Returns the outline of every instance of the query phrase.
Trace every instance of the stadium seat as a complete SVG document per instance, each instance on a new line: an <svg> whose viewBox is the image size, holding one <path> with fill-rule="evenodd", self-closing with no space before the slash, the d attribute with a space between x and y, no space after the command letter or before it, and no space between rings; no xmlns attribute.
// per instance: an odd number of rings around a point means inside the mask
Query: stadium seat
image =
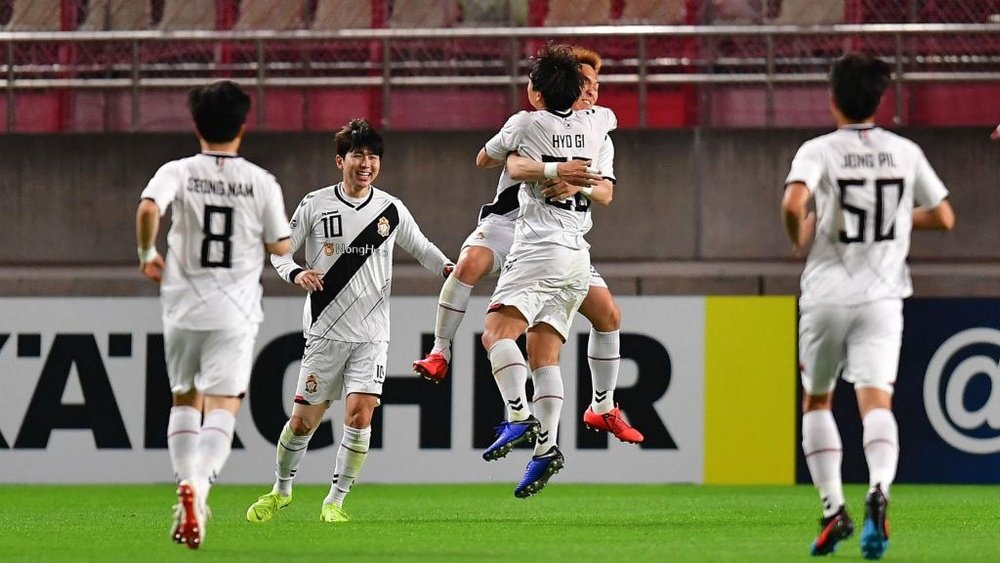
<svg viewBox="0 0 1000 563"><path fill-rule="evenodd" d="M627 24L676 25L685 23L686 9L686 0L625 0L618 23Z"/></svg>
<svg viewBox="0 0 1000 563"><path fill-rule="evenodd" d="M460 4L461 10L461 24L467 26L492 26L496 27L513 26L522 26L526 25L528 14L528 0L461 0Z"/></svg>
<svg viewBox="0 0 1000 563"><path fill-rule="evenodd" d="M544 22L544 26L571 26L594 25L609 25L612 12L612 0L549 0L547 13Z"/></svg>
<svg viewBox="0 0 1000 563"><path fill-rule="evenodd" d="M152 17L151 3L147 0L90 0L87 5L86 17L78 29L85 31L123 30L140 30L149 27Z"/></svg>
<svg viewBox="0 0 1000 563"><path fill-rule="evenodd" d="M159 25L159 30L211 30L216 28L216 0L164 0L162 16Z"/></svg>
<svg viewBox="0 0 1000 563"><path fill-rule="evenodd" d="M238 30L283 30L298 29L303 27L307 6L307 0L287 0L278 4L272 0L240 0L239 5L239 15L233 29Z"/></svg>
<svg viewBox="0 0 1000 563"><path fill-rule="evenodd" d="M770 23L776 25L830 25L844 23L845 5L844 0L827 0L819 4L813 0L782 0L780 12Z"/></svg>
<svg viewBox="0 0 1000 563"><path fill-rule="evenodd" d="M62 0L13 0L11 7L11 16L7 26L7 31L59 31L61 27L61 14Z"/></svg>
<svg viewBox="0 0 1000 563"><path fill-rule="evenodd" d="M372 28L372 7L370 2L362 2L350 0L317 0L315 14L311 27L315 30L363 29Z"/></svg>
<svg viewBox="0 0 1000 563"><path fill-rule="evenodd" d="M390 28L432 28L451 27L459 20L459 6L456 0L395 0L392 5L392 9L388 21Z"/></svg>

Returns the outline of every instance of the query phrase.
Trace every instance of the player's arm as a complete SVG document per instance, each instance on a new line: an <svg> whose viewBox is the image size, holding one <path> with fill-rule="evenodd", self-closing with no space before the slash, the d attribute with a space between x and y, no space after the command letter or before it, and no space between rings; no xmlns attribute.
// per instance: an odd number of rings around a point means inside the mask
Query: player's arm
<svg viewBox="0 0 1000 563"><path fill-rule="evenodd" d="M476 166L479 168L494 168L503 165L504 161L501 159L494 159L489 155L485 148L481 148L476 158Z"/></svg>
<svg viewBox="0 0 1000 563"><path fill-rule="evenodd" d="M443 254L438 247L428 240L419 228L409 211L401 202L397 202L400 219L396 241L405 251L418 260L420 264L432 273L447 277L454 268L454 263Z"/></svg>
<svg viewBox="0 0 1000 563"><path fill-rule="evenodd" d="M786 186L781 205L782 213L786 232L793 245L793 254L800 257L814 236L816 218L814 213L808 210L808 205L813 195L804 182L791 182Z"/></svg>
<svg viewBox="0 0 1000 563"><path fill-rule="evenodd" d="M139 203L136 214L136 228L137 246L140 270L147 278L158 283L161 281L164 264L163 258L158 253L155 247L155 243L159 229L160 219L160 210L158 205L153 199L143 198Z"/></svg>
<svg viewBox="0 0 1000 563"><path fill-rule="evenodd" d="M508 155L516 151L521 141L523 130L530 118L527 112L521 111L510 117L498 133L488 140L478 153L476 159L476 167L481 168L493 168L503 165Z"/></svg>
<svg viewBox="0 0 1000 563"><path fill-rule="evenodd" d="M286 215L281 187L271 175L272 183L266 198L262 216L263 220L263 230L265 249L271 254L283 255L289 253L291 248L290 238L291 232L288 219Z"/></svg>
<svg viewBox="0 0 1000 563"><path fill-rule="evenodd" d="M307 202L308 196L298 206L289 225L290 237L283 241L278 241L274 244L288 243L283 253L271 252L270 259L272 265L283 280L294 285L297 285L308 291L321 291L323 287L322 279L323 273L317 270L302 268L294 259L294 254L300 247L310 232L312 222L310 216L311 207Z"/></svg>
<svg viewBox="0 0 1000 563"><path fill-rule="evenodd" d="M587 190L559 180L552 180L543 185L542 196L563 200L584 189L587 198L596 203L607 206L612 202L615 183L614 166L614 160L615 148L610 136L606 136L600 150L596 166L602 179L594 184L592 190Z"/></svg>
<svg viewBox="0 0 1000 563"><path fill-rule="evenodd" d="M953 229L955 224L955 217L954 212L950 204L947 200L943 200L933 208L927 209L920 207L914 208L912 214L913 229L930 230L944 230L949 231Z"/></svg>
<svg viewBox="0 0 1000 563"><path fill-rule="evenodd" d="M564 162L553 162L545 163L528 158L515 153L506 155L506 164L508 173L514 181L541 183L551 179L558 179L576 186L585 187L595 186L602 178L600 171L591 167L589 161L571 160Z"/></svg>

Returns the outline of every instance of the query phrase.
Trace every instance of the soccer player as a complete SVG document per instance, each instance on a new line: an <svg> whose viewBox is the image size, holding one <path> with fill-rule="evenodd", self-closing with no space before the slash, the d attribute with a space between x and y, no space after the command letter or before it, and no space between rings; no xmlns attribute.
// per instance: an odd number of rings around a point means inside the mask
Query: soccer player
<svg viewBox="0 0 1000 563"><path fill-rule="evenodd" d="M465 241L454 273L446 281L440 293L435 328L435 345L425 359L414 361L414 371L432 381L439 381L446 377L451 357L451 343L464 316L472 289L484 276L499 272L514 240L514 224L518 211L517 193L522 180L549 182L543 195L563 199L572 197L582 188L592 187L598 182L608 182L608 200L598 203L609 204L613 186L607 178L587 172L587 165L577 160L557 164L557 178L551 180L543 177L540 163L511 154L510 160L522 174L532 172L533 176L519 176L514 179L506 168L502 172L494 201L482 207L478 227ZM588 345L588 360L592 381L592 400L583 417L586 425L596 430L610 431L623 442L642 443L644 436L624 420L614 401L620 361L619 346L620 311L606 283L596 269L592 268L588 294L579 311L592 323ZM602 63L600 56L592 50L577 46L572 49L586 79L580 97L573 106L574 110L587 110L595 107L599 94L598 74ZM605 138L596 168L612 173L614 148L610 137ZM503 155L488 155L482 150L477 158L478 166L504 165ZM529 100L536 109L545 109L539 93L528 90Z"/></svg>
<svg viewBox="0 0 1000 563"><path fill-rule="evenodd" d="M812 240L801 281L799 336L800 377L804 388L802 428L803 448L810 473L823 503L821 531L811 548L812 555L826 555L855 528L847 513L841 479L842 443L832 411L832 394L839 375L854 385L863 428L863 444L870 476L861 541L862 555L873 560L881 557L889 543L887 507L898 459L898 429L891 407L903 326L902 299L913 294L907 261L911 229L952 229L955 221L947 191L916 143L875 126L873 118L890 77L889 65L873 57L851 54L836 60L831 70L831 108L838 130L803 143L791 164L782 204L785 227L796 255L801 255Z"/></svg>
<svg viewBox="0 0 1000 563"><path fill-rule="evenodd" d="M563 383L558 363L560 349L567 336L572 319L586 295L590 279L589 245L583 238L591 226L590 201L611 201L610 181L602 181L564 200L543 196L544 187L536 183L524 184L519 190L519 206L514 243L505 262L487 313L482 343L488 351L494 375L507 409L505 420L498 429L498 439L482 453L487 461L506 456L514 445L536 438L534 454L513 494L521 499L541 491L550 477L561 469L565 461L557 445L558 424L563 400ZM617 122L612 112L604 108L575 112L570 108L580 94L584 78L573 52L568 47L548 44L532 62L528 85L532 96L536 90L547 110L516 114L504 125L504 130L487 144L486 153L506 156L514 146L521 155L542 163L543 177L555 178L559 161L577 160L590 164L598 159L602 143ZM534 393L531 409L527 403L525 388L528 370L515 339L526 331Z"/></svg>
<svg viewBox="0 0 1000 563"><path fill-rule="evenodd" d="M342 171L342 182L305 195L291 219L291 249L285 253L272 255L272 262L281 278L308 291L303 313L303 328L306 341L291 417L283 427L278 444L274 487L250 506L245 517L252 522L267 521L292 501L292 482L310 439L332 401L344 398L346 402L343 432L329 493L323 502L319 518L325 522L344 522L350 519L342 506L365 460L369 447L373 409L378 406L384 381L389 335L389 300L392 277L392 249L395 242L433 273L447 276L454 267L447 257L423 235L403 202L372 185L379 173L383 151L383 138L365 120L355 119L340 130L335 137L337 167ZM299 266L291 255L305 243L305 267Z"/></svg>
<svg viewBox="0 0 1000 563"><path fill-rule="evenodd" d="M201 147L200 154L164 164L143 190L137 212L138 255L142 274L161 285L166 363L174 401L168 421L168 449L178 487L172 534L174 540L196 550L204 539L207 494L231 451L235 419L250 378L255 340L262 317L260 279L265 251L284 255L290 247L289 232L281 188L272 174L238 156L250 103L249 97L234 82L224 81L191 90L188 101ZM165 262L154 246L161 217L172 203L174 208Z"/></svg>

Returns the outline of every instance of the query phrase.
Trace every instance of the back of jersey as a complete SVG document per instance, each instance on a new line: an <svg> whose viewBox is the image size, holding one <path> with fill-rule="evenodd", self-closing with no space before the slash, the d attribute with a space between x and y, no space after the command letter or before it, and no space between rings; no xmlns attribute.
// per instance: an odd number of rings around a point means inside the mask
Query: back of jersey
<svg viewBox="0 0 1000 563"><path fill-rule="evenodd" d="M162 214L172 204L173 210L164 275L161 287L164 322L183 329L212 330L239 326L248 322L259 323L262 319L260 278L265 254L264 242L275 242L290 235L280 187L273 176L262 168L234 155L204 153L165 164L150 182L141 197L156 200Z"/></svg>
<svg viewBox="0 0 1000 563"><path fill-rule="evenodd" d="M572 112L560 113L542 110L527 113L517 150L521 155L541 162L564 162L572 159L598 162L601 147L610 131L617 127L615 114L605 107ZM584 237L591 227L590 201L581 193L562 202L542 196L542 186L534 183L524 183L519 194L520 211L516 237L519 244L553 243L576 249L590 248Z"/></svg>
<svg viewBox="0 0 1000 563"><path fill-rule="evenodd" d="M796 155L786 182L803 182L814 193L817 216L816 234L801 281L801 305L817 304L852 305L887 298L902 298L913 294L907 262L914 204L932 209L949 194L916 143L869 124L848 126L805 143Z"/></svg>

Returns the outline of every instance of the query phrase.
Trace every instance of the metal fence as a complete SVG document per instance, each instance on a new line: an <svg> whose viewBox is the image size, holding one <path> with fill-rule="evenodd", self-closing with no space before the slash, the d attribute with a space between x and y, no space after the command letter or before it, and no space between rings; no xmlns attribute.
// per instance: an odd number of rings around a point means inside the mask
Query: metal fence
<svg viewBox="0 0 1000 563"><path fill-rule="evenodd" d="M726 87L736 97L742 87L760 94L764 126L781 125L779 92L783 87L823 86L830 61L844 52L861 51L876 54L894 65L892 116L897 123L906 123L904 90L911 85L934 83L983 84L1000 94L1000 23L976 24L873 24L814 26L780 25L517 27L255 31L126 31L0 32L0 87L4 92L7 131L18 131L18 114L25 106L17 98L43 92L67 95L82 92L101 92L105 100L102 111L127 109L129 130L141 130L144 94L160 90L176 90L222 78L232 79L255 91L258 125L268 123L266 98L277 89L364 89L373 95L383 127L393 127L391 109L398 94L411 90L478 90L499 93L510 112L521 107L529 57L547 40L586 45L604 56L601 84L633 93L636 99L636 128L652 127L650 103L660 88L684 89L693 115L680 125L712 125L713 94Z"/></svg>

